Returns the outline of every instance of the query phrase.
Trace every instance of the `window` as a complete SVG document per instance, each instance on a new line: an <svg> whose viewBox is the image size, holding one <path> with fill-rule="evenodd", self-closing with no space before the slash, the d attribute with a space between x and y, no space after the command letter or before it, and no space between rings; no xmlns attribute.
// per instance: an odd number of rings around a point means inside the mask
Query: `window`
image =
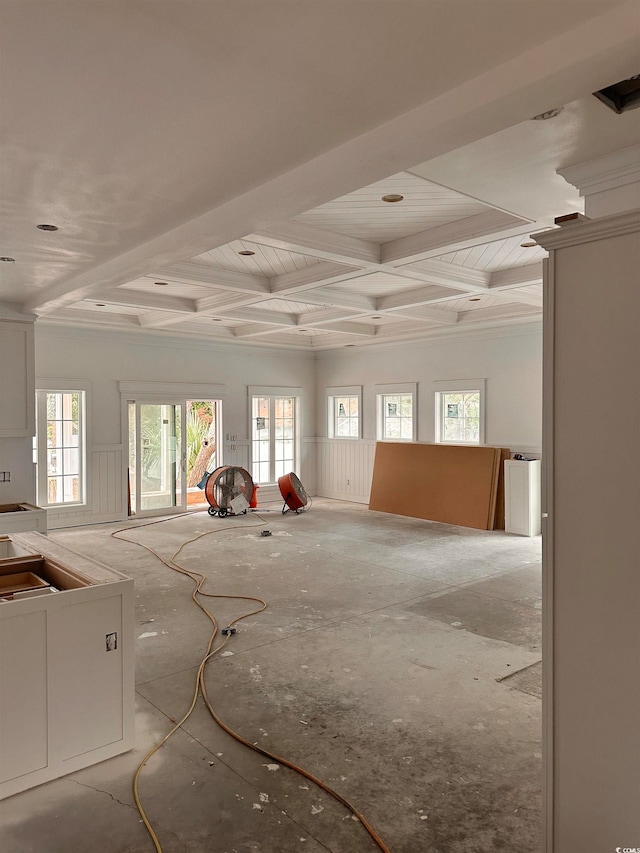
<svg viewBox="0 0 640 853"><path fill-rule="evenodd" d="M288 389L289 393L268 394L264 393L254 394L250 388L251 402L251 426L252 478L256 484L274 483L280 476L295 470L297 463L297 410L299 397Z"/></svg>
<svg viewBox="0 0 640 853"><path fill-rule="evenodd" d="M56 390L39 389L37 395L36 458L37 464L37 501L40 506L51 507L63 505L85 503L85 391L72 389Z"/></svg>
<svg viewBox="0 0 640 853"><path fill-rule="evenodd" d="M445 388L436 391L436 441L442 443L475 444L484 444L484 380L472 380L441 383Z"/></svg>
<svg viewBox="0 0 640 853"><path fill-rule="evenodd" d="M413 384L401 385L377 386L378 420L378 440L403 441L415 441L417 433L416 426L416 407L417 385Z"/></svg>
<svg viewBox="0 0 640 853"><path fill-rule="evenodd" d="M361 386L341 388L328 388L328 435L332 438L358 439L361 435L360 428Z"/></svg>

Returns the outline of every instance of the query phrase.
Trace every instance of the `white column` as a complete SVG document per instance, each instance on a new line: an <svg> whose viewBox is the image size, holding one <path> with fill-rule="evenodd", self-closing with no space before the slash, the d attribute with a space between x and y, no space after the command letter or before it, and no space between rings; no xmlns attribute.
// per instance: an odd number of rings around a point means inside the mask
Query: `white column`
<svg viewBox="0 0 640 853"><path fill-rule="evenodd" d="M550 251L545 284L544 498L543 555L544 661L545 853L575 853L579 851L612 851L640 845L640 230L640 209L636 209L540 234L537 241ZM633 193L633 179L603 191L603 158L572 173L585 195L588 216L618 203L625 210ZM628 176L640 175L638 150L634 166L625 152Z"/></svg>

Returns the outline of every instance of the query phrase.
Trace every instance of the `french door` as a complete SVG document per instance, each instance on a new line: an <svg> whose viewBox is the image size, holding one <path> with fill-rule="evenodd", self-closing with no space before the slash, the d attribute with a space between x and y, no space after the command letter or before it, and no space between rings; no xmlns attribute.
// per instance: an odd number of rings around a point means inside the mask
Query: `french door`
<svg viewBox="0 0 640 853"><path fill-rule="evenodd" d="M206 501L203 485L208 473L220 464L220 403L214 400L202 401L184 400L178 401L128 400L127 405L128 433L128 513L131 517L184 510L189 506L205 505Z"/></svg>

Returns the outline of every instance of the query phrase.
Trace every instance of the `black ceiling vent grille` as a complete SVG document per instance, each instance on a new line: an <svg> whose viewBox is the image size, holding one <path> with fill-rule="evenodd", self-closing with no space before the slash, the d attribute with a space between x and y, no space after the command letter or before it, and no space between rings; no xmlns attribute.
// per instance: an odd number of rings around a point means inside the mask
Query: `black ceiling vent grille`
<svg viewBox="0 0 640 853"><path fill-rule="evenodd" d="M640 75L635 75L629 79L619 82L593 93L601 101L618 114L640 106Z"/></svg>

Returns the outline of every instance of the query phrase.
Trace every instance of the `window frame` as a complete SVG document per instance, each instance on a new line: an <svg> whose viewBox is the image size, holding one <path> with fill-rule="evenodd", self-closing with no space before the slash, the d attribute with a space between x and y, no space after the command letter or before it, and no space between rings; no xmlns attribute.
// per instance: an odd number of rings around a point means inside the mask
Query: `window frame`
<svg viewBox="0 0 640 853"><path fill-rule="evenodd" d="M89 407L90 383L72 380L40 379L35 382L36 400L36 433L34 443L34 461L36 465L36 499L38 505L51 511L89 506L88 481L88 459ZM79 394L78 443L78 499L60 502L49 502L47 453L48 447L46 426L47 422L47 394L68 394L74 393Z"/></svg>
<svg viewBox="0 0 640 853"><path fill-rule="evenodd" d="M436 443L454 445L485 446L486 388L486 379L470 379L468 380L441 380L434 382L435 438ZM472 393L479 392L479 437L477 442L467 441L452 441L444 439L444 395L449 394Z"/></svg>
<svg viewBox="0 0 640 853"><path fill-rule="evenodd" d="M378 441L401 442L416 442L418 433L418 383L395 383L375 385L376 397L376 433ZM412 400L412 434L410 438L385 437L386 419L384 409L386 397L395 396L411 396Z"/></svg>
<svg viewBox="0 0 640 853"><path fill-rule="evenodd" d="M293 399L293 454L292 471L299 467L301 456L301 445L302 425L301 421L303 388L297 387L248 386L248 403L249 469L255 485L266 486L277 484L276 467L277 462L275 453L276 437L275 429L270 429L269 444L269 479L265 482L254 476L253 404L255 398L269 398L269 416L272 422L275 418L275 399Z"/></svg>
<svg viewBox="0 0 640 853"><path fill-rule="evenodd" d="M354 441L362 438L362 385L355 386L329 387L326 389L327 399L327 434L329 438L340 440ZM356 435L342 436L336 434L337 416L335 409L337 399L346 397L357 398L358 403L357 424Z"/></svg>

